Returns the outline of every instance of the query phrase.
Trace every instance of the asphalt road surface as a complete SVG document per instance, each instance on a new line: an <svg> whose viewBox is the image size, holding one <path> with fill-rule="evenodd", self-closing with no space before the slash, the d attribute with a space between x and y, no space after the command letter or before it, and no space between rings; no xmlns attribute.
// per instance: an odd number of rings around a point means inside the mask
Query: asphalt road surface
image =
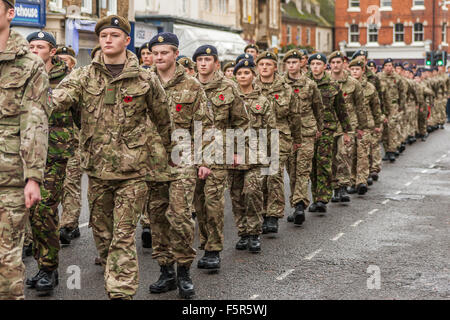
<svg viewBox="0 0 450 320"><path fill-rule="evenodd" d="M327 214L307 213L306 221L300 228L281 219L278 235L262 235L262 252L258 254L235 250L234 246L238 239L228 195L226 201L225 224L225 248L221 255L221 270L212 274L196 268L197 260L204 254L200 250L191 270L196 292L196 299L274 299L450 299L450 125L444 130L434 131L426 143L419 141L408 147L394 164L383 162L384 166L379 181L373 185L365 196L353 196L350 204L329 204ZM80 222L82 236L60 251L59 284L52 296L39 297L34 290L26 289L26 299L106 299L102 268L94 264L96 253L92 232L87 226L89 216L86 199L87 178L83 177L83 207ZM141 226L137 232L137 242L139 261L139 288L135 298L148 300L163 299L179 299L176 291L158 295L148 293L148 286L159 278L159 268L156 261L151 259L151 249L143 249L140 240ZM38 269L32 257L26 257L27 277L34 275ZM74 281L75 270L80 270L80 288ZM286 215L293 210L287 204Z"/></svg>

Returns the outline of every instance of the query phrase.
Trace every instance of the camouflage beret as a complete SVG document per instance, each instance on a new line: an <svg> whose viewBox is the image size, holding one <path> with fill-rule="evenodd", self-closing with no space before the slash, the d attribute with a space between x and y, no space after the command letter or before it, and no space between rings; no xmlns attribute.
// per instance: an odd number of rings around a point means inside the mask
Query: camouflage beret
<svg viewBox="0 0 450 320"><path fill-rule="evenodd" d="M376 67L376 64L374 60L369 60L367 64L367 66L372 67Z"/></svg>
<svg viewBox="0 0 450 320"><path fill-rule="evenodd" d="M218 57L218 52L216 47L211 45L203 45L199 47L198 47L194 53L192 60L196 62L196 58L200 56L214 56Z"/></svg>
<svg viewBox="0 0 450 320"><path fill-rule="evenodd" d="M352 56L352 60L359 56L363 56L367 58L368 56L368 51L366 50L361 50L363 49L356 51Z"/></svg>
<svg viewBox="0 0 450 320"><path fill-rule="evenodd" d="M236 64L238 64L241 60L246 59L252 59L253 61L253 56L247 53L244 53L240 55L236 58L235 63Z"/></svg>
<svg viewBox="0 0 450 320"><path fill-rule="evenodd" d="M327 63L327 59L325 55L326 54L320 53L316 53L312 55L311 55L308 60L309 65L313 60L319 60L325 63L325 64Z"/></svg>
<svg viewBox="0 0 450 320"><path fill-rule="evenodd" d="M285 62L290 58L294 58L301 59L301 58L303 55L303 53L296 49L292 49L287 52L283 58L283 62Z"/></svg>
<svg viewBox="0 0 450 320"><path fill-rule="evenodd" d="M73 47L62 46L64 47L59 47L56 51L56 55L69 55L73 57L76 57L75 51L71 48Z"/></svg>
<svg viewBox="0 0 450 320"><path fill-rule="evenodd" d="M27 41L30 42L37 40L43 40L49 43L54 47L56 47L56 41L53 35L50 33L44 31L40 31L38 32L34 32L28 35L27 37Z"/></svg>
<svg viewBox="0 0 450 320"><path fill-rule="evenodd" d="M188 57L184 56L179 56L179 60L177 57L178 64L179 62L183 67L187 68L192 69L195 67L195 63Z"/></svg>
<svg viewBox="0 0 450 320"><path fill-rule="evenodd" d="M226 70L226 69L230 68L234 68L236 64L234 61L232 61L227 63L223 66L223 67L222 71L225 72Z"/></svg>
<svg viewBox="0 0 450 320"><path fill-rule="evenodd" d="M256 66L253 60L254 59L243 59L234 67L233 74L236 75L237 71L242 68L248 68L253 72L255 73L255 66Z"/></svg>
<svg viewBox="0 0 450 320"><path fill-rule="evenodd" d="M385 64L388 63L393 63L393 60L390 58L386 58L388 59L385 59L383 63L383 68Z"/></svg>
<svg viewBox="0 0 450 320"><path fill-rule="evenodd" d="M174 46L178 48L179 44L179 41L177 36L173 33L167 32L161 32L163 33L159 33L152 38L149 43L149 47L150 51L153 46L158 45L170 45Z"/></svg>
<svg viewBox="0 0 450 320"><path fill-rule="evenodd" d="M278 62L278 58L276 54L272 52L266 51L264 51L257 57L256 62L257 64L260 60L265 59L270 59L276 61L274 62Z"/></svg>
<svg viewBox="0 0 450 320"><path fill-rule="evenodd" d="M332 60L332 59L336 58L340 58L344 60L345 56L345 54L343 52L339 51L335 51L331 53L328 57L328 61L331 62Z"/></svg>
<svg viewBox="0 0 450 320"><path fill-rule="evenodd" d="M247 49L256 49L257 52L259 52L259 47L255 44L249 44L244 48L244 52L246 52Z"/></svg>
<svg viewBox="0 0 450 320"><path fill-rule="evenodd" d="M2 0L7 3L12 7L14 8L15 6L15 0Z"/></svg>
<svg viewBox="0 0 450 320"><path fill-rule="evenodd" d="M97 23L95 27L95 33L96 33L98 37L100 33L103 29L110 28L115 28L119 29L123 31L128 35L130 35L131 30L131 26L127 19L124 18L117 15L111 15L104 18L100 19Z"/></svg>
<svg viewBox="0 0 450 320"><path fill-rule="evenodd" d="M361 59L354 59L349 63L349 67L357 66L363 68L365 64L363 60Z"/></svg>

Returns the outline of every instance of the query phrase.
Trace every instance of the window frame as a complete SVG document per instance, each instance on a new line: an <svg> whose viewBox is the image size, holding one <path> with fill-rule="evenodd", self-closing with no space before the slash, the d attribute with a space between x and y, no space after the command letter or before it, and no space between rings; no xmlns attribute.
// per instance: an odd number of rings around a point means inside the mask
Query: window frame
<svg viewBox="0 0 450 320"><path fill-rule="evenodd" d="M405 27L403 23L395 23L393 26L393 43L399 44L406 43L404 42L405 36ZM397 25L401 25L403 27L402 31L402 35L403 37L402 41L396 41L396 36L398 33L397 34L396 27Z"/></svg>
<svg viewBox="0 0 450 320"><path fill-rule="evenodd" d="M348 28L348 40L349 44L359 44L360 42L360 29L358 24L354 23L355 24L350 24ZM355 36L357 34L358 40L359 41L352 41L352 35ZM355 32L352 32L352 26L356 26L357 28L357 33Z"/></svg>
<svg viewBox="0 0 450 320"><path fill-rule="evenodd" d="M412 31L412 37L413 43L423 43L424 39L424 27L423 23L417 22L413 24ZM420 31L416 31L416 25L420 25L422 26L422 30ZM421 34L422 36L422 40L416 40L416 35L420 35Z"/></svg>
<svg viewBox="0 0 450 320"><path fill-rule="evenodd" d="M118 6L117 1L118 0L108 0L107 5L108 3L108 8L107 13L108 17L110 15L117 15ZM111 6L111 3L115 4L113 5L115 6ZM114 11L110 10L113 9L114 9ZM114 8L111 8L112 7Z"/></svg>
<svg viewBox="0 0 450 320"><path fill-rule="evenodd" d="M447 39L448 35L447 31L448 25L445 21L442 25L441 36L442 34L441 39L441 44L445 44L446 45L448 44Z"/></svg>
<svg viewBox="0 0 450 320"><path fill-rule="evenodd" d="M379 29L377 24L368 24L367 29L367 43L370 44L378 44L379 33ZM375 35L375 33L370 31L373 30L373 27L375 27L376 32L376 41L370 41L370 37Z"/></svg>
<svg viewBox="0 0 450 320"><path fill-rule="evenodd" d="M92 0L84 0L85 2L85 6L83 6L83 0L81 0L81 12L83 13L92 14Z"/></svg>

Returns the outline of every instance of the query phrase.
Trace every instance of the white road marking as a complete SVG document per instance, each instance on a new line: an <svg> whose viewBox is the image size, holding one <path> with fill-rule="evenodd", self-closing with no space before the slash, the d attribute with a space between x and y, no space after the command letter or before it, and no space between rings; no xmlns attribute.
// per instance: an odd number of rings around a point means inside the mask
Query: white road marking
<svg viewBox="0 0 450 320"><path fill-rule="evenodd" d="M429 166L430 169L434 167L436 165L432 164Z"/></svg>
<svg viewBox="0 0 450 320"><path fill-rule="evenodd" d="M440 159L438 159L434 162L437 163L438 163L442 160Z"/></svg>
<svg viewBox="0 0 450 320"><path fill-rule="evenodd" d="M395 194L397 195L401 193L401 191L397 191Z"/></svg>
<svg viewBox="0 0 450 320"><path fill-rule="evenodd" d="M405 182L405 186L409 186L413 183L411 181L406 183Z"/></svg>
<svg viewBox="0 0 450 320"><path fill-rule="evenodd" d="M390 200L388 199L384 200L382 203L383 205L387 204Z"/></svg>
<svg viewBox="0 0 450 320"><path fill-rule="evenodd" d="M427 169L425 169L420 173L424 174L427 173Z"/></svg>
<svg viewBox="0 0 450 320"><path fill-rule="evenodd" d="M79 224L79 228L83 228L87 226L88 226L89 223L85 223L80 225Z"/></svg>
<svg viewBox="0 0 450 320"><path fill-rule="evenodd" d="M416 180L420 178L419 176L416 176L412 179L415 180Z"/></svg>
<svg viewBox="0 0 450 320"><path fill-rule="evenodd" d="M441 159L445 159L443 158L447 157L447 154L445 154L441 156Z"/></svg>
<svg viewBox="0 0 450 320"><path fill-rule="evenodd" d="M295 271L295 269L291 269L289 270L288 270L276 278L276 280L280 280L279 281L284 279L288 276L293 272Z"/></svg>
<svg viewBox="0 0 450 320"><path fill-rule="evenodd" d="M371 215L379 210L380 209L374 209L372 210L367 214Z"/></svg>
<svg viewBox="0 0 450 320"><path fill-rule="evenodd" d="M254 294L256 295L253 295L249 298L252 300L253 300L259 297L261 295Z"/></svg>
<svg viewBox="0 0 450 320"><path fill-rule="evenodd" d="M315 251L309 255L305 257L305 260L310 260L316 255L322 251L322 249L319 249Z"/></svg>
<svg viewBox="0 0 450 320"><path fill-rule="evenodd" d="M363 223L363 220L359 220L357 221L350 226L354 227L358 226L362 221Z"/></svg>
<svg viewBox="0 0 450 320"><path fill-rule="evenodd" d="M339 233L339 234L335 236L335 237L330 240L332 241L336 241L344 235L346 233Z"/></svg>

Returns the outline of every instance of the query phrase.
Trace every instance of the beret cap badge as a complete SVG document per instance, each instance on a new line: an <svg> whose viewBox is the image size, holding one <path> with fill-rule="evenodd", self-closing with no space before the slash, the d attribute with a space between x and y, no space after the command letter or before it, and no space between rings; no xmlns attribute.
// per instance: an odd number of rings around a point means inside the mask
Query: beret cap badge
<svg viewBox="0 0 450 320"><path fill-rule="evenodd" d="M119 20L117 18L113 18L112 23L112 24L117 26L118 24L119 26Z"/></svg>
<svg viewBox="0 0 450 320"><path fill-rule="evenodd" d="M38 35L39 38L44 38L45 36L43 32L39 32Z"/></svg>
<svg viewBox="0 0 450 320"><path fill-rule="evenodd" d="M158 39L159 42L163 42L164 40L165 39L161 36L159 36Z"/></svg>
<svg viewBox="0 0 450 320"><path fill-rule="evenodd" d="M211 49L209 48L207 48L206 51L207 54L210 54L211 53Z"/></svg>
<svg viewBox="0 0 450 320"><path fill-rule="evenodd" d="M250 65L249 64L248 61L245 61L244 64L246 66Z"/></svg>

